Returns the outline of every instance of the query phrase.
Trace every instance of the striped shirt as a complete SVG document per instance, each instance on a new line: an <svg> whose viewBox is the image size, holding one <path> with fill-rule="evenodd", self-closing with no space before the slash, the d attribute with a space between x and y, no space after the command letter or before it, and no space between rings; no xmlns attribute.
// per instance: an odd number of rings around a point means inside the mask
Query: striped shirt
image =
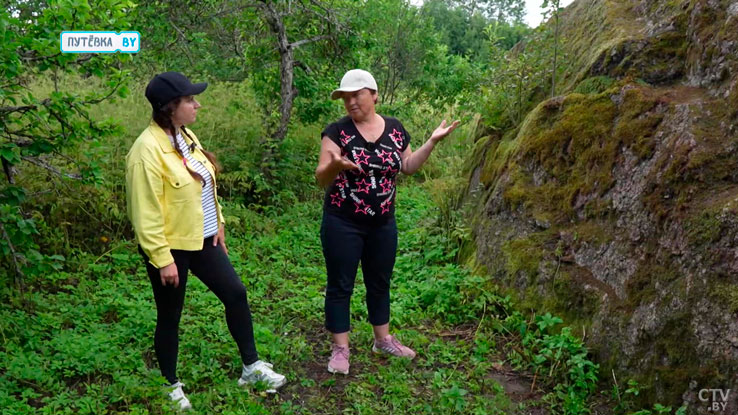
<svg viewBox="0 0 738 415"><path fill-rule="evenodd" d="M204 218L203 233L205 239L218 233L218 222L214 188L213 187L213 181L209 171L201 162L192 157L190 150L180 132L177 132L176 139L176 144L182 154L186 159L188 168L199 174L204 179L204 184L202 187L202 195L201 200ZM170 140L173 140L170 135Z"/></svg>

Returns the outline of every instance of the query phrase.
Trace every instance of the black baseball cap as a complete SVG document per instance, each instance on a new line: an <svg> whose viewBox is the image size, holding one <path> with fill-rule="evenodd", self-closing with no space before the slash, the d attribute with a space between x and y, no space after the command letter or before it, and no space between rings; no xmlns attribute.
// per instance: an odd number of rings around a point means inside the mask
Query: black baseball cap
<svg viewBox="0 0 738 415"><path fill-rule="evenodd" d="M151 104L154 110L158 110L175 98L183 96L196 95L202 93L207 87L208 83L198 83L194 84L184 75L178 72L165 72L155 76L149 83L144 94Z"/></svg>

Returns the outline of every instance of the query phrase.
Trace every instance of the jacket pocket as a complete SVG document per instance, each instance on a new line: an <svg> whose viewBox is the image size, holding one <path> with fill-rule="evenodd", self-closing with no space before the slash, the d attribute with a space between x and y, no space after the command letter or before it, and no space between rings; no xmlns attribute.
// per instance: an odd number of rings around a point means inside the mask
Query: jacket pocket
<svg viewBox="0 0 738 415"><path fill-rule="evenodd" d="M165 203L179 203L191 201L194 202L199 200L199 196L198 191L201 190L195 188L196 180L187 172L183 172L182 174L178 173L174 174L165 175Z"/></svg>
<svg viewBox="0 0 738 415"><path fill-rule="evenodd" d="M175 174L173 175L167 175L166 180L172 188L178 189L181 188L194 181L194 179L191 175L187 174Z"/></svg>
<svg viewBox="0 0 738 415"><path fill-rule="evenodd" d="M193 239L202 238L202 219L197 220L197 207L187 201L169 202L165 208L165 234L171 243L174 240L180 241L184 239ZM198 229L200 233L197 233Z"/></svg>

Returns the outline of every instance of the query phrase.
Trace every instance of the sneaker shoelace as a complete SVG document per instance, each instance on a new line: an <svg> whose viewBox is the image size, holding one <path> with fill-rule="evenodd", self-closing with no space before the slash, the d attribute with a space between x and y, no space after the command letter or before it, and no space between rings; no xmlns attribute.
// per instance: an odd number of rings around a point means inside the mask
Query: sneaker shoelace
<svg viewBox="0 0 738 415"><path fill-rule="evenodd" d="M182 387L186 385L182 382L178 382L170 386L172 389L170 393L169 394L172 398L173 399L178 400L184 397L185 396Z"/></svg>
<svg viewBox="0 0 738 415"><path fill-rule="evenodd" d="M394 336L390 336L389 343L392 348L394 352L402 352L403 348L403 346Z"/></svg>
<svg viewBox="0 0 738 415"><path fill-rule="evenodd" d="M344 347L336 345L334 345L333 348L332 352L333 356L331 357L336 357L338 354L347 360L349 359L349 351L348 347Z"/></svg>
<svg viewBox="0 0 738 415"><path fill-rule="evenodd" d="M266 381L270 383L276 382L284 376L279 374L272 369L273 365L267 362L263 362L259 370L260 375L259 378Z"/></svg>

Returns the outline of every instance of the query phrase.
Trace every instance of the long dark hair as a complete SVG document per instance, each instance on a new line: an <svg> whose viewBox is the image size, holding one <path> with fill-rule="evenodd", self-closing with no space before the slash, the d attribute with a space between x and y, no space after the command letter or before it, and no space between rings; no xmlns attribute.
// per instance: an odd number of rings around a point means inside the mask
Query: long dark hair
<svg viewBox="0 0 738 415"><path fill-rule="evenodd" d="M153 110L152 115L153 120L164 130L170 134L176 136L175 128L172 122L172 116L184 97L177 97L157 110ZM200 149L213 166L216 176L222 169L215 154L200 147ZM198 174L188 169L191 175L202 182L204 184L203 178ZM180 129L180 131L194 142L194 141L183 125ZM172 145L181 158L185 157L177 145Z"/></svg>

